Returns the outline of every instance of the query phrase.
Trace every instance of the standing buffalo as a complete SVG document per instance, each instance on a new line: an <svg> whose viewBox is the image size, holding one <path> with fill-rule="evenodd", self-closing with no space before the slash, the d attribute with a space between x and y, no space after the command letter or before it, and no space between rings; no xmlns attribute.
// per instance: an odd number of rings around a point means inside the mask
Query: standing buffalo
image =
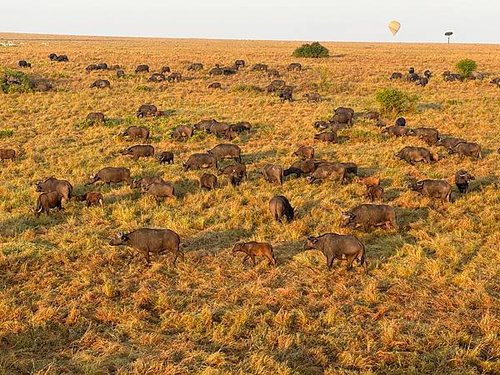
<svg viewBox="0 0 500 375"><path fill-rule="evenodd" d="M319 165L314 171L307 179L308 183L313 183L319 180L336 180L342 183L345 181L346 175L346 169L342 164L338 163L324 163Z"/></svg>
<svg viewBox="0 0 500 375"><path fill-rule="evenodd" d="M361 226L364 231L371 227L383 226L387 229L392 226L396 231L398 228L395 211L393 207L386 205L362 204L346 212L342 213L343 220L340 225L342 227L351 227L356 228Z"/></svg>
<svg viewBox="0 0 500 375"><path fill-rule="evenodd" d="M38 217L42 213L49 214L50 209L55 208L62 210L62 202L63 196L57 191L53 191L40 194L37 200L35 211L35 216Z"/></svg>
<svg viewBox="0 0 500 375"><path fill-rule="evenodd" d="M313 159L315 151L313 147L309 146L300 146L292 155L292 156L296 156L304 160L307 159Z"/></svg>
<svg viewBox="0 0 500 375"><path fill-rule="evenodd" d="M208 168L217 168L217 162L216 158L212 155L207 153L196 153L191 155L185 163L183 163L183 167L184 171L197 169Z"/></svg>
<svg viewBox="0 0 500 375"><path fill-rule="evenodd" d="M158 161L159 159L160 164L173 164L174 162L174 156L173 152L167 151L163 151L157 155Z"/></svg>
<svg viewBox="0 0 500 375"><path fill-rule="evenodd" d="M264 178L267 182L273 183L273 182L277 183L281 185L283 184L284 176L284 172L282 167L277 165L272 164L268 164L266 165L265 165L262 171Z"/></svg>
<svg viewBox="0 0 500 375"><path fill-rule="evenodd" d="M38 181L35 186L37 192L44 192L46 193L55 191L60 193L61 197L68 201L71 199L73 191L73 186L66 180L60 180L53 177L49 177L44 181Z"/></svg>
<svg viewBox="0 0 500 375"><path fill-rule="evenodd" d="M247 172L245 164L239 163L234 163L236 164L229 165L223 168L219 171L219 175L236 176L241 180L242 179L247 176Z"/></svg>
<svg viewBox="0 0 500 375"><path fill-rule="evenodd" d="M395 156L413 165L418 162L431 163L437 161L439 159L437 154L430 151L425 148L421 147L417 147L407 146L400 150Z"/></svg>
<svg viewBox="0 0 500 375"><path fill-rule="evenodd" d="M411 135L416 136L422 140L430 146L435 145L438 143L439 138L439 134L437 130L433 128L429 128L422 127L422 128L409 129L409 135Z"/></svg>
<svg viewBox="0 0 500 375"><path fill-rule="evenodd" d="M301 71L302 69L302 65L299 63L292 63L288 65L287 70L290 71Z"/></svg>
<svg viewBox="0 0 500 375"><path fill-rule="evenodd" d="M95 205L95 206L99 205L102 206L103 202L103 197L101 193L96 191L93 191L85 193L84 194L79 197L78 197L81 202L85 201L88 207Z"/></svg>
<svg viewBox="0 0 500 375"><path fill-rule="evenodd" d="M462 157L466 156L471 157L478 159L482 158L481 151L481 147L479 144L470 142L461 142L449 149L449 153L452 154L456 153Z"/></svg>
<svg viewBox="0 0 500 375"><path fill-rule="evenodd" d="M400 72L393 72L390 77L390 80L402 79L403 78L403 74Z"/></svg>
<svg viewBox="0 0 500 375"><path fill-rule="evenodd" d="M162 112L158 111L158 110L156 106L151 104L144 104L139 107L139 108L136 113L136 116L140 118L160 116Z"/></svg>
<svg viewBox="0 0 500 375"><path fill-rule="evenodd" d="M149 130L145 127L141 126L130 126L120 135L124 136L128 136L134 139L140 138L145 140L149 139L150 134Z"/></svg>
<svg viewBox="0 0 500 375"><path fill-rule="evenodd" d="M367 186L367 189L365 195L372 203L376 200L380 200L379 201L383 200L384 190L381 186L377 185L373 186Z"/></svg>
<svg viewBox="0 0 500 375"><path fill-rule="evenodd" d="M269 207L271 214L276 221L282 222L283 217L286 217L289 222L294 219L294 209L288 200L285 196L273 196L269 202Z"/></svg>
<svg viewBox="0 0 500 375"><path fill-rule="evenodd" d="M135 189L139 188L144 189L145 187L154 183L165 183L165 182L162 177L156 176L148 176L138 179L134 179L131 187Z"/></svg>
<svg viewBox="0 0 500 375"><path fill-rule="evenodd" d="M154 156L154 154L155 150L153 146L149 145L134 145L122 151L122 155L131 155L134 160L136 160L142 157L150 157Z"/></svg>
<svg viewBox="0 0 500 375"><path fill-rule="evenodd" d="M439 138L437 143L435 144L438 146L442 146L448 149L450 149L454 147L458 144L464 142L466 142L466 140L459 138L452 137L448 137L446 138Z"/></svg>
<svg viewBox="0 0 500 375"><path fill-rule="evenodd" d="M460 192L460 193L464 194L467 193L469 187L469 183L471 180L475 180L474 176L468 172L464 170L460 170L456 172L455 177L455 183Z"/></svg>
<svg viewBox="0 0 500 375"><path fill-rule="evenodd" d="M109 184L114 183L126 182L130 187L132 183L130 175L130 170L126 168L122 167L105 167L99 171L94 175L90 175L90 180L87 185L93 184L99 181Z"/></svg>
<svg viewBox="0 0 500 375"><path fill-rule="evenodd" d="M313 102L318 103L322 101L322 98L320 94L316 93L308 93L304 94L304 96L307 100L308 104L309 102Z"/></svg>
<svg viewBox="0 0 500 375"><path fill-rule="evenodd" d="M287 101L292 102L293 100L293 87L289 86L285 86L280 90L279 95L281 102L283 102Z"/></svg>
<svg viewBox="0 0 500 375"><path fill-rule="evenodd" d="M219 144L207 152L215 157L219 161L226 159L233 159L241 163L242 158L241 157L241 150L238 146L231 144Z"/></svg>
<svg viewBox="0 0 500 375"><path fill-rule="evenodd" d="M106 88L110 88L110 82L109 80L99 79L95 81L90 85L90 88L101 88L99 89Z"/></svg>
<svg viewBox="0 0 500 375"><path fill-rule="evenodd" d="M136 67L135 72L136 74L140 73L149 72L149 66L145 64L141 64Z"/></svg>
<svg viewBox="0 0 500 375"><path fill-rule="evenodd" d="M183 259L184 257L183 253L179 250L180 240L179 235L173 231L168 229L159 229L141 228L127 234L123 233L118 233L108 244L112 246L118 246L123 245L131 247L137 250L143 254L148 265L150 264L150 253L159 255L166 252L173 252L175 256L173 262L175 266L179 254Z"/></svg>
<svg viewBox="0 0 500 375"><path fill-rule="evenodd" d="M284 175L285 177L292 174L296 174L298 178L304 175L308 175L314 172L316 168L316 165L313 159L306 159L304 160L300 160L293 163L288 169L284 170Z"/></svg>
<svg viewBox="0 0 500 375"><path fill-rule="evenodd" d="M30 63L25 60L20 60L18 63L19 67L24 68L31 68L31 63Z"/></svg>
<svg viewBox="0 0 500 375"><path fill-rule="evenodd" d="M154 182L141 188L141 192L152 196L158 201L162 199L175 198L175 191L174 187L171 183L167 182Z"/></svg>
<svg viewBox="0 0 500 375"><path fill-rule="evenodd" d="M0 159L3 163L4 160L14 160L16 156L16 153L14 149L0 149Z"/></svg>
<svg viewBox="0 0 500 375"><path fill-rule="evenodd" d="M201 189L212 190L217 188L218 186L217 176L208 173L204 173L200 178L200 187Z"/></svg>
<svg viewBox="0 0 500 375"><path fill-rule="evenodd" d="M440 199L443 203L450 202L452 187L447 181L443 180L435 180L427 179L416 182L410 186L411 190L419 192L421 194L430 198Z"/></svg>
<svg viewBox="0 0 500 375"><path fill-rule="evenodd" d="M246 243L238 243L233 246L232 253L234 254L238 252L242 252L246 254L242 261L243 265L247 259L251 259L255 267L256 264L255 256L260 256L264 257L268 259L269 265L276 265L276 261L273 253L273 249L271 245L267 243L251 241Z"/></svg>
<svg viewBox="0 0 500 375"><path fill-rule="evenodd" d="M105 115L101 112L92 112L87 115L86 120L89 124L104 123L105 121Z"/></svg>
<svg viewBox="0 0 500 375"><path fill-rule="evenodd" d="M334 233L327 233L317 237L308 237L306 242L305 249L316 249L321 251L325 255L328 269L331 269L335 259L341 260L346 258L348 263L347 270L352 270L354 260L357 260L359 264L364 267L365 272L367 272L367 266L365 250L365 246L355 237L351 235L342 235Z"/></svg>
<svg viewBox="0 0 500 375"><path fill-rule="evenodd" d="M181 125L176 127L173 131L170 138L181 141L186 141L187 139L192 137L194 133L194 128L190 126L186 125Z"/></svg>

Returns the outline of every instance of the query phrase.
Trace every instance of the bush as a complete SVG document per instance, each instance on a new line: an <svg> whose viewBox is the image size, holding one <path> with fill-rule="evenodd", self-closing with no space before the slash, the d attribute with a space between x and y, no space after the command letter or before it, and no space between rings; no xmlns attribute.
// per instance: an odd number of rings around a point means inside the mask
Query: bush
<svg viewBox="0 0 500 375"><path fill-rule="evenodd" d="M295 57L316 58L329 57L329 50L318 42L315 42L310 44L305 44L295 50L293 54L294 58Z"/></svg>
<svg viewBox="0 0 500 375"><path fill-rule="evenodd" d="M418 100L418 95L411 95L396 89L389 88L385 88L378 91L376 95L376 99L380 106L381 111L387 113L399 114L410 110L414 109L415 105Z"/></svg>
<svg viewBox="0 0 500 375"><path fill-rule="evenodd" d="M5 68L3 71L3 73L0 79L1 90L5 93L14 92L27 92L32 91L30 80L28 76L22 72Z"/></svg>
<svg viewBox="0 0 500 375"><path fill-rule="evenodd" d="M477 64L474 60L468 59L463 59L456 64L456 67L459 72L463 78L468 78L471 74L471 73L477 69Z"/></svg>

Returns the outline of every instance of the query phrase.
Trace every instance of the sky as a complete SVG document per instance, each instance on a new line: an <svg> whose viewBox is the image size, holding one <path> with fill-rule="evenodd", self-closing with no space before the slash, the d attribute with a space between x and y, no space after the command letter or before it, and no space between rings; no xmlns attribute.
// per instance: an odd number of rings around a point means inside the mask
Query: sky
<svg viewBox="0 0 500 375"><path fill-rule="evenodd" d="M500 43L500 0L341 0L174 0L20 0L0 0L0 32L11 32L110 36L137 36L183 38L202 38L318 41L427 42L445 42L444 32L453 30L452 42L469 43ZM402 26L395 38L389 31L387 24L393 20L399 21Z"/></svg>

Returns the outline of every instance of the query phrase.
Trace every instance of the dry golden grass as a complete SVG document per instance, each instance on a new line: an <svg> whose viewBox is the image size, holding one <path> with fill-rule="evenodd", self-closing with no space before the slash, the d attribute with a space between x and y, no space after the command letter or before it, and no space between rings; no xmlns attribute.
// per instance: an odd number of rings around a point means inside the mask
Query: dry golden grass
<svg viewBox="0 0 500 375"><path fill-rule="evenodd" d="M2 164L0 174L0 374L76 374L357 374L454 374L499 373L499 204L498 177L500 134L499 90L486 82L444 83L439 75L464 57L476 59L480 70L499 75L500 47L483 45L325 44L336 58L300 61L307 69L301 73L285 73L296 43L227 41L61 38L57 40L23 40L18 47L0 48L0 67L14 67L22 57L33 63L32 73L54 80L56 92L0 95L0 129L13 131L0 140L0 147L14 147L21 155L15 162ZM335 106L352 106L357 111L377 109L374 92L389 85L420 95L420 111L406 115L410 126L425 125L437 127L440 132L480 143L485 151L483 160L461 160L436 147L443 159L436 164L411 166L392 157L404 145L424 145L414 138L386 139L371 122L361 120L341 134L349 138L339 145L314 144L319 158L356 162L364 173L375 173L383 177L388 203L397 208L401 231L354 232L366 245L371 274L345 271L345 262L328 272L320 252L303 250L304 236L329 232L352 233L339 227L340 212L364 201L362 186L355 183L339 186L328 183L309 185L302 179L289 180L281 187L265 183L255 172L268 162L286 166L295 160L290 153L300 144L313 144L313 121L329 118ZM241 146L250 174L240 187L225 186L213 192L200 192L195 182L202 172L182 172L181 163L190 153L205 150L221 141L200 133L186 143L171 142L168 131L175 125L196 122L205 118L252 122L255 131L233 142ZM161 174L176 185L180 198L160 205L125 186L95 187L105 195L105 206L88 208L78 202L69 202L64 212L35 218L32 211L37 196L32 183L50 175L71 180L77 193L83 193L88 176L104 166L128 166L134 176ZM126 249L107 246L109 236L120 230L131 230L144 226L170 228L181 235L187 259L173 269L167 256L155 259L149 269L137 254L128 266ZM263 62L284 72L284 80L298 87L296 102L281 104L277 98L263 93L234 91L236 85L266 86L270 81L265 75L244 70L233 77L207 79L207 69L216 63L230 63L240 57L251 63ZM477 176L469 195L457 197L454 203L435 207L405 187L408 176L451 179L455 171L463 167ZM134 161L115 153L133 143L116 135L130 123L147 125L151 129L156 150L174 150L177 163L163 167L153 160ZM229 249L238 240L270 241L276 250L278 267L241 265L241 257L233 257ZM195 79L167 85L164 91L146 80L148 76L131 74L139 63L148 63L155 71L165 65ZM286 195L297 209L297 220L284 226L272 221L267 205L270 197L278 193ZM411 65L420 71L430 68L436 75L425 88L387 80L391 71L403 71ZM175 114L167 118L138 121L133 112L147 101ZM85 73L85 65L101 61L122 65L130 76L119 81L113 72ZM82 128L80 123L90 111L103 111L107 117L124 119L124 123ZM319 104L307 104L300 96L316 87L327 100ZM111 79L111 90L92 90L87 87L98 77ZM70 63L52 63L46 58L50 52L69 54ZM185 69L188 62L203 62L205 71L190 75ZM211 92L206 85L220 80L224 90Z"/></svg>

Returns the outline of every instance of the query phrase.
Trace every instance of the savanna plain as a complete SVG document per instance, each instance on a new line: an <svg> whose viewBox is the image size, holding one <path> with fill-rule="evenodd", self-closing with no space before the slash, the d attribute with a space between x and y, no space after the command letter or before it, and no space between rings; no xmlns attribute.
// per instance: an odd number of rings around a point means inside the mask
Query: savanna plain
<svg viewBox="0 0 500 375"><path fill-rule="evenodd" d="M444 82L440 74L466 57L477 61L479 70L497 77L500 72L500 45L325 43L332 57L320 59L300 59L290 56L299 43L289 42L76 38L2 34L18 46L0 47L0 67L16 69L18 60L27 59L33 66L24 73L49 79L55 87L51 92L0 93L0 148L14 148L18 159L0 164L0 374L494 374L500 372L499 315L499 272L500 242L498 172L500 161L500 90L488 81ZM342 212L365 202L364 187L359 182L308 184L304 178L287 178L282 186L267 183L258 172L269 162L287 167L297 159L291 153L301 145L314 145L318 159L357 163L360 175L380 175L385 192L384 203L396 208L399 230L376 229L365 231L339 227ZM353 126L339 131L339 144L315 142L313 122L330 118L335 107L346 106L359 111L378 110L375 93L390 86L419 96L415 109L404 114L409 127L431 126L441 133L481 144L483 159L461 158L413 137L390 138L373 121L357 117ZM202 192L197 181L203 171L182 171L182 163L190 154L204 151L225 142L201 131L185 142L172 141L169 134L174 126L212 118L230 123L249 121L253 130L230 141L240 147L249 176L236 188L220 176L221 188ZM129 167L133 177L159 175L174 184L178 197L159 203L124 184L93 186L104 195L103 205L89 208L74 200L64 203L65 210L35 217L35 182L50 176L70 180L77 195L87 191L88 176L107 166ZM151 267L131 248L108 246L110 236L142 227L168 228L180 234L185 259L173 266L171 255L153 256ZM369 273L358 267L349 272L341 261L328 271L322 252L304 249L305 237L330 232L355 235L365 244ZM153 158L134 160L119 153L136 142L118 135L129 125L144 125L151 130L150 142L158 151L171 150L175 155L174 165L162 165ZM425 178L444 179L454 185L452 203L438 204L408 189L408 180ZM230 253L236 241L269 241L274 247L277 265L242 263L242 256ZM272 81L263 72L251 72L249 66L261 62L281 71L283 80L295 87L294 101L282 103L276 95L258 91ZM410 145L427 147L440 155L438 163L410 165L393 156L399 149ZM270 197L284 194L296 209L296 220L282 224L273 220L267 207ZM180 82L148 83L149 74L134 74L138 64L148 64L153 72L166 65L186 78ZM411 65L420 73L429 68L434 74L426 87L388 79L393 70L405 72ZM232 76L208 77L208 69L217 64L230 65L237 59L244 59L248 65ZM477 176L466 195L458 193L452 177L461 168ZM143 103L152 103L169 115L139 120L134 113ZM121 65L126 76L118 79L115 71L86 72L86 65L101 62ZM84 120L89 112L103 112L109 120L102 124L88 125ZM321 103L307 103L302 94L315 91L325 98ZM111 89L88 88L98 78L109 79ZM48 54L68 54L68 63L49 61ZM300 72L287 72L286 66L299 61L305 68ZM192 61L205 64L203 71L186 71ZM383 114L383 121L392 126L396 115ZM220 91L206 88L215 80L222 84Z"/></svg>

